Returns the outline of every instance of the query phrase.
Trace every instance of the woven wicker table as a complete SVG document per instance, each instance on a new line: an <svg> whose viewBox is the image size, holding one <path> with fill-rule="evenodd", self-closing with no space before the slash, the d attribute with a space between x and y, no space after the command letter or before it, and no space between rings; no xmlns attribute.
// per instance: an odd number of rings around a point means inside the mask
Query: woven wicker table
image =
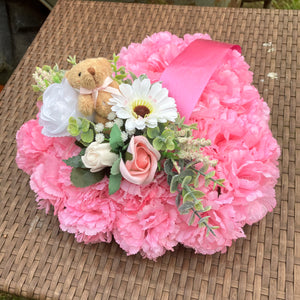
<svg viewBox="0 0 300 300"><path fill-rule="evenodd" d="M300 63L300 11L290 11L210 8L69 1L60 0L50 15L1 94L0 129L1 148L0 159L1 196L0 229L0 290L37 299L248 299L300 299ZM236 241L226 254L216 254L211 256L195 255L192 250L179 246L173 252L169 252L155 262L143 259L138 255L127 257L116 243L92 245L77 244L72 235L61 231L56 217L38 210L33 193L30 189L28 176L17 168L15 161L16 147L15 138L16 130L26 121L34 117L37 111L35 94L31 88L32 81L31 76L36 65L59 63L60 67L67 68L66 56L76 54L78 59L100 56L108 56L132 42L141 42L144 37L164 29L181 36L185 33L206 32L214 39L241 45L246 59L254 73L254 83L271 108L270 124L274 135L279 141L282 151L280 162L281 177L276 188L278 204L273 213L269 213L259 224L244 227L247 238ZM267 77L270 72L278 73L278 79ZM262 44L272 42L273 49Z"/></svg>

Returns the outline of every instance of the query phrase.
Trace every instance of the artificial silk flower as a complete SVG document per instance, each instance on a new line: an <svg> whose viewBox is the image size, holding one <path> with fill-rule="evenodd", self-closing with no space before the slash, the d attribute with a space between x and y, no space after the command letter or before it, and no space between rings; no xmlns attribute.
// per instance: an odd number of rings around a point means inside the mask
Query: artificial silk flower
<svg viewBox="0 0 300 300"><path fill-rule="evenodd" d="M174 98L168 97L168 90L162 87L161 83L157 82L151 85L150 79L144 79L138 78L133 82L132 86L128 84L121 84L119 87L121 95L115 95L110 99L109 104L112 105L112 109L116 114L118 118L126 119L125 125L126 131L131 131L135 129L143 130L147 127L154 128L160 123L164 123L168 121L174 122L177 116L177 111Z"/></svg>
<svg viewBox="0 0 300 300"><path fill-rule="evenodd" d="M78 117L83 117L81 113L79 112L77 107L78 97L78 93L71 86L68 82L67 79L63 79L61 83L56 83L49 86L43 94L43 106L42 104L39 120L39 124L43 127L42 134L49 137L57 137L70 136L67 130L69 119L71 117L77 118Z"/></svg>

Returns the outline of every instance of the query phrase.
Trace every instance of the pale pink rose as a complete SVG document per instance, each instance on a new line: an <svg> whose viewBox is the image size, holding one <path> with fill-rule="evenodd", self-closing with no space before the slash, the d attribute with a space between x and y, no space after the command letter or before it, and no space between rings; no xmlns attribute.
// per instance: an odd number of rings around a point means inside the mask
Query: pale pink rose
<svg viewBox="0 0 300 300"><path fill-rule="evenodd" d="M128 152L133 156L132 160L124 162L125 161L121 160L120 165L120 171L123 177L128 181L132 183L140 185L143 184L149 184L153 180L157 167L157 162L160 158L160 154L150 143L144 136L133 136L128 147Z"/></svg>

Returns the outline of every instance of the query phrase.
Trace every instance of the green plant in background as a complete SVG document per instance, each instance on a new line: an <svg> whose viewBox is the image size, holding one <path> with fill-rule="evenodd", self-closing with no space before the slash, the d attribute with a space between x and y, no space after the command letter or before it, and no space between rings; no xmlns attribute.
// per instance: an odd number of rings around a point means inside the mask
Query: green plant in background
<svg viewBox="0 0 300 300"><path fill-rule="evenodd" d="M280 9L285 9L300 10L300 0L288 0L290 1L282 0L284 1L277 0L273 0L272 4L275 8Z"/></svg>
<svg viewBox="0 0 300 300"><path fill-rule="evenodd" d="M30 298L26 298L21 296L18 296L10 294L0 291L0 300L30 300Z"/></svg>

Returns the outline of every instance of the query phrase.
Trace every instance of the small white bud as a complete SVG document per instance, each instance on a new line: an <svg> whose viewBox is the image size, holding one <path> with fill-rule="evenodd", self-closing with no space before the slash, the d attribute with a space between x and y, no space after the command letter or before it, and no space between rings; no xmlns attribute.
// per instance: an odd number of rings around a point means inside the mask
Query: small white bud
<svg viewBox="0 0 300 300"><path fill-rule="evenodd" d="M104 134L100 133L98 133L97 135L96 133L95 140L97 143L103 143L104 139L105 139Z"/></svg>
<svg viewBox="0 0 300 300"><path fill-rule="evenodd" d="M116 117L116 116L115 112L110 112L107 117L107 119L111 121L115 119Z"/></svg>
<svg viewBox="0 0 300 300"><path fill-rule="evenodd" d="M105 123L105 127L108 128L112 128L114 124L114 123L110 121L110 122Z"/></svg>
<svg viewBox="0 0 300 300"><path fill-rule="evenodd" d="M98 133L102 132L104 128L104 125L101 123L99 123L95 125L95 131Z"/></svg>
<svg viewBox="0 0 300 300"><path fill-rule="evenodd" d="M124 123L122 119L118 118L116 118L115 120L114 118L114 122L120 129L121 125L122 127Z"/></svg>

